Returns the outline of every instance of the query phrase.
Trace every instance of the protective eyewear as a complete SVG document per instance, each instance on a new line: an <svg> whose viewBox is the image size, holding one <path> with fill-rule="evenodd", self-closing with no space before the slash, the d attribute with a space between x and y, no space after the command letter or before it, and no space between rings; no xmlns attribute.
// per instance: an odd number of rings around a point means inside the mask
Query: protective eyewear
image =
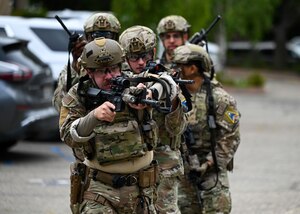
<svg viewBox="0 0 300 214"><path fill-rule="evenodd" d="M148 52L147 52L139 54L131 54L127 56L129 57L127 57L130 61L135 62L139 60L140 59L142 59L144 61L148 61L153 58L153 53L154 52L150 51Z"/></svg>
<svg viewBox="0 0 300 214"><path fill-rule="evenodd" d="M105 37L103 38L114 39L115 37L115 33L108 31L96 31L91 34L91 35L94 39L96 38Z"/></svg>
<svg viewBox="0 0 300 214"><path fill-rule="evenodd" d="M118 65L112 65L114 66L105 67L101 68L93 69L93 73L94 72L101 74L105 74L112 73L120 72L120 66Z"/></svg>

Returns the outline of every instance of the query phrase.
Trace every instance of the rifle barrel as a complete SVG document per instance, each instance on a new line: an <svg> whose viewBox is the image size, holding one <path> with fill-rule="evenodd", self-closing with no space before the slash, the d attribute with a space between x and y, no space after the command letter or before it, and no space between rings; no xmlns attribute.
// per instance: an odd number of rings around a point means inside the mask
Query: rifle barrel
<svg viewBox="0 0 300 214"><path fill-rule="evenodd" d="M206 31L206 35L214 26L221 18L221 17L222 16L218 15L207 29Z"/></svg>
<svg viewBox="0 0 300 214"><path fill-rule="evenodd" d="M55 17L57 20L68 34L69 36L73 35L71 33L67 28L61 19L58 15L55 15Z"/></svg>

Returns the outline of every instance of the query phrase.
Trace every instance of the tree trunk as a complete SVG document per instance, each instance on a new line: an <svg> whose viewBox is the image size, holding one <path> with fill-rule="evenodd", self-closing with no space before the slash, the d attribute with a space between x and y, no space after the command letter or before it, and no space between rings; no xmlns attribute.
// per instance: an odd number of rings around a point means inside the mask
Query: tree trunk
<svg viewBox="0 0 300 214"><path fill-rule="evenodd" d="M0 9L0 15L10 15L12 10L12 4L11 0L1 0Z"/></svg>
<svg viewBox="0 0 300 214"><path fill-rule="evenodd" d="M278 20L274 30L274 34L276 46L274 57L274 62L275 68L280 69L284 67L287 64L288 60L288 56L286 47L287 39L287 33L289 28L293 25L295 21L299 19L299 8L300 4L298 0L284 0L280 6L279 5L278 14Z"/></svg>
<svg viewBox="0 0 300 214"><path fill-rule="evenodd" d="M29 0L16 0L15 3L15 9L19 9L23 10L24 8L28 8L29 4Z"/></svg>
<svg viewBox="0 0 300 214"><path fill-rule="evenodd" d="M227 48L226 27L224 21L225 14L224 5L226 3L218 2L217 2L216 6L216 10L218 14L221 14L222 18L219 22L218 25L218 34L217 32L216 37L217 44L218 44L220 49L219 54L220 61L221 65L219 65L219 67L222 71L223 70L227 60Z"/></svg>

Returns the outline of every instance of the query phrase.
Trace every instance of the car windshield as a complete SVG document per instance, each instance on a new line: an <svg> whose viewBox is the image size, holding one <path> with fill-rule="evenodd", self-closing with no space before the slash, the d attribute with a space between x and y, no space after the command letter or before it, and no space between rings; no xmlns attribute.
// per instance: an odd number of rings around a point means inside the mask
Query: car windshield
<svg viewBox="0 0 300 214"><path fill-rule="evenodd" d="M5 29L0 27L0 36L7 36L6 31L5 33Z"/></svg>
<svg viewBox="0 0 300 214"><path fill-rule="evenodd" d="M68 50L68 45L69 37L67 33L62 29L53 29L39 28L31 27L32 30L51 50L56 51L61 51L63 52ZM70 32L75 32L71 30L70 30ZM79 33L83 33L81 32L76 32Z"/></svg>

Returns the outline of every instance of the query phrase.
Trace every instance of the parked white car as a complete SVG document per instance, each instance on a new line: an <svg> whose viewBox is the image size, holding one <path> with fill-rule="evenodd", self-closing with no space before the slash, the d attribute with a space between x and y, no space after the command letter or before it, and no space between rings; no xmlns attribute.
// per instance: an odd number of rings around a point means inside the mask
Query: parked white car
<svg viewBox="0 0 300 214"><path fill-rule="evenodd" d="M11 16L0 16L0 35L3 35L11 37L15 37L28 40L30 41L28 46L30 50L34 53L39 56L40 59L49 65L52 70L54 79L57 80L60 73L63 67L67 63L68 57L68 53L67 48L68 46L69 36L64 30L58 21L54 18L27 18ZM76 31L78 33L83 34L83 23L80 23L80 21L73 19L69 19L67 20L63 20L67 28L72 32Z"/></svg>

